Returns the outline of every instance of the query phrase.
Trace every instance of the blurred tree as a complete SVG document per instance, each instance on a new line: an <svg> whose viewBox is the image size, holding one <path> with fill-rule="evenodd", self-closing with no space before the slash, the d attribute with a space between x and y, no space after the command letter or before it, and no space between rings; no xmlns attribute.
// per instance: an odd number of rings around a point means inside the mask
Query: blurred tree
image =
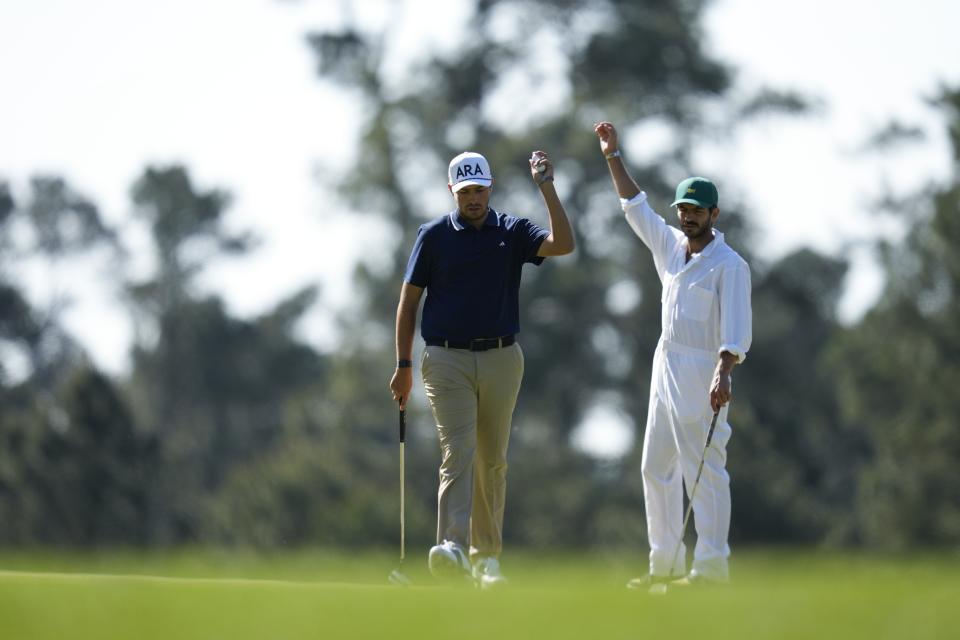
<svg viewBox="0 0 960 640"><path fill-rule="evenodd" d="M139 425L159 443L161 466L156 475L150 510L152 541L166 543L197 539L213 514L211 500L233 469L267 454L283 435L284 405L289 396L322 384L323 366L320 356L294 336L296 323L317 299L312 287L293 294L261 317L250 321L230 317L218 296L202 297L194 289L194 278L214 257L245 252L252 242L248 235L229 235L223 228L229 198L222 190L196 191L184 167L148 168L136 182L132 192L137 214L150 225L157 271L149 280L129 284L129 299L138 319L130 392Z"/></svg>
<svg viewBox="0 0 960 640"><path fill-rule="evenodd" d="M68 252L88 249L100 242L115 244L117 240L115 232L104 223L95 204L70 188L61 177L39 176L32 179L33 197L25 212L32 228L36 249L54 258Z"/></svg>
<svg viewBox="0 0 960 640"><path fill-rule="evenodd" d="M46 543L83 545L142 540L144 482L141 452L147 450L138 438L120 395L107 379L89 367L83 349L60 327L61 314L71 299L54 288L46 309L37 308L21 288L20 267L31 261L44 263L53 278L59 268L70 268L74 260L106 246L112 256L120 250L114 232L105 225L96 206L57 177L33 177L24 204L16 203L7 184L0 183L0 354L0 534L0 542L25 544Z"/></svg>
<svg viewBox="0 0 960 640"><path fill-rule="evenodd" d="M880 302L836 344L832 354L832 368L840 390L841 421L850 428L870 434L870 459L861 469L856 503L857 533L863 542L873 546L901 548L917 544L956 545L960 538L960 475L956 471L956 462L960 457L960 432L957 428L960 401L955 391L960 385L960 259L956 250L960 234L960 89L944 89L936 102L946 115L948 138L952 144L952 175L947 184L927 186L918 196L903 201L914 205L901 209L910 230L902 247L879 246L886 270L887 287Z"/></svg>
<svg viewBox="0 0 960 640"><path fill-rule="evenodd" d="M0 346L20 355L27 365L18 375L50 393L83 358L82 348L61 329L61 315L71 302L70 296L54 289L45 308L40 308L23 292L19 266L31 260L42 260L49 266L48 272L54 278L58 267L70 268L73 259L82 258L104 246L115 256L119 250L115 232L104 223L96 206L68 185L61 177L37 176L30 181L30 187L24 203L18 205L7 182L0 181Z"/></svg>
<svg viewBox="0 0 960 640"><path fill-rule="evenodd" d="M35 178L22 205L0 180L0 542L84 544L209 541L266 546L302 544L397 544L396 410L386 387L393 364L393 321L400 281L417 226L454 206L442 180L448 158L469 147L486 153L498 175L492 206L545 222L545 215L525 167L531 149L545 149L558 164L558 187L577 228L578 252L525 272L521 324L527 369L512 436L507 542L548 546L641 546L643 530L639 437L645 422L650 359L660 331L660 287L647 252L623 222L590 126L602 117L620 124L632 170L663 214L677 178L697 171L694 154L699 137L766 113L802 113L810 106L801 95L769 89L735 99L729 95L731 71L705 54L700 24L705 1L483 0L472 5L468 35L454 51L431 52L400 66L394 38L412 4L398 1L382 29L348 20L342 29L309 36L323 78L356 95L365 115L354 166L341 175L324 175L355 215L371 214L392 239L356 265L354 303L339 316L339 348L323 356L296 338L296 326L319 296L312 287L292 293L264 315L246 320L231 316L220 297L199 292L196 277L210 261L250 250L253 237L227 232L228 193L196 188L184 167L147 168L132 188L135 213L150 231L154 272L144 280L122 282L136 327L132 374L115 384L91 367L59 322L60 303L35 307L15 275L17 259L62 262L105 246L119 255L124 250L93 204L57 177ZM952 469L960 449L955 423L958 376L960 263L951 248L960 237L960 93L946 89L938 102L948 116L955 172L949 184L932 186L910 203L888 201L912 226L903 247L880 247L889 277L885 297L859 324L842 328L836 311L847 263L802 249L769 266L752 257L752 237L740 204L725 197L720 227L753 268L755 339L746 365L737 371L730 462L734 496L733 541L857 543L890 547L960 540L960 482ZM427 546L434 536L437 445L423 395L418 389L410 411L407 456L407 544ZM621 407L639 445L613 461L593 458L572 443L579 427L595 406ZM636 153L651 127L668 131L671 142L659 153ZM877 135L878 146L919 138L918 130L897 124Z"/></svg>
<svg viewBox="0 0 960 640"><path fill-rule="evenodd" d="M195 190L185 168L178 166L164 168L147 168L134 185L131 193L136 215L148 224L153 244L156 272L153 278L144 283L131 283L130 291L135 305L145 308L148 318L157 318L159 310L175 306L189 297L193 276L209 261L222 253L245 253L253 240L247 235L234 236L227 233L223 224L223 213L230 201L228 194L219 190L200 192Z"/></svg>
<svg viewBox="0 0 960 640"><path fill-rule="evenodd" d="M736 372L735 441L729 452L734 499L731 535L734 541L769 542L788 540L808 543L822 541L845 542L851 526L850 507L855 496L856 473L865 456L868 436L839 424L835 384L824 358L840 330L837 309L847 265L843 260L823 257L807 249L788 255L756 277L753 294L754 342L745 365Z"/></svg>
<svg viewBox="0 0 960 640"><path fill-rule="evenodd" d="M544 544L587 544L612 538L635 545L641 541L639 449L612 466L592 459L571 445L570 438L591 406L613 396L639 430L645 422L650 361L660 330L660 286L645 248L626 229L591 127L600 117L617 121L629 135L635 125L651 122L668 129L675 140L668 152L633 170L663 212L678 178L693 173L693 142L703 132L708 109L715 120L730 82L730 70L704 52L701 22L705 2L594 2L583 0L490 0L474 4L461 45L454 51L432 52L399 70L391 42L411 4L396 2L382 32L349 20L341 29L312 34L308 40L317 56L321 76L360 97L364 119L354 166L333 182L348 208L376 215L394 239L383 255L357 266L355 303L342 317L343 352L334 367L359 383L343 400L364 409L340 426L369 443L389 444L390 406L386 385L392 368L393 321L402 274L419 224L454 207L443 182L448 159L468 147L487 155L498 178L491 206L544 222L545 214L528 174L526 159L534 148L550 152L558 166L558 186L577 230L578 252L525 272L521 325L527 370L515 421L506 539ZM415 397L412 412L421 440L411 468L434 505L436 440L421 398ZM766 89L730 117L747 117L762 112L803 110L802 98ZM735 202L724 207L723 228L749 261L746 229ZM632 523L630 533L597 522L612 523L619 517Z"/></svg>
<svg viewBox="0 0 960 640"><path fill-rule="evenodd" d="M3 423L0 433L0 514L4 526L0 527L0 542L22 544L52 544L72 546L96 546L112 544L137 544L146 541L146 509L151 479L156 468L155 445L151 439L137 432L130 413L118 390L105 376L92 369L81 367L73 370L55 393L36 392L25 385L3 398Z"/></svg>

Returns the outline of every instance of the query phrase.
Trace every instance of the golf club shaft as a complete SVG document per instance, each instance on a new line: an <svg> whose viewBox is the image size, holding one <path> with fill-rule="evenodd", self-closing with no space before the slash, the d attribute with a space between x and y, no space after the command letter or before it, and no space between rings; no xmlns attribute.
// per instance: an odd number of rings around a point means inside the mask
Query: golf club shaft
<svg viewBox="0 0 960 640"><path fill-rule="evenodd" d="M694 502L694 496L701 477L702 471L705 461L705 457L711 443L719 413L718 409L713 415L706 439L705 445L700 460L696 477L688 496L688 504L682 525L681 531L670 565L670 576L674 576L674 567L681 548L690 516L692 512Z"/></svg>
<svg viewBox="0 0 960 640"><path fill-rule="evenodd" d="M400 409L399 414L400 465L400 558L401 566L405 558L405 432L406 428L405 421L405 410Z"/></svg>

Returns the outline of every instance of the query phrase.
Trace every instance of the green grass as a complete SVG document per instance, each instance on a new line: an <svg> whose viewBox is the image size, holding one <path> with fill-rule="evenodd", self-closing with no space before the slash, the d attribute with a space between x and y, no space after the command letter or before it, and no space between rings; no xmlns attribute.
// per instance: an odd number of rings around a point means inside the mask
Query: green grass
<svg viewBox="0 0 960 640"><path fill-rule="evenodd" d="M777 551L746 551L734 555L734 581L728 587L687 591L673 590L661 597L628 591L621 585L644 564L641 556L552 556L508 551L503 560L512 584L500 592L480 592L465 587L441 586L430 580L421 557L408 559L405 569L416 585L403 589L387 584L386 575L398 565L395 556L382 553L345 555L317 552L296 552L273 555L195 551L168 553L117 552L96 554L0 553L0 639L22 639L281 638L490 639L523 638L546 639L683 638L953 638L960 627L960 557L928 555L888 557Z"/></svg>

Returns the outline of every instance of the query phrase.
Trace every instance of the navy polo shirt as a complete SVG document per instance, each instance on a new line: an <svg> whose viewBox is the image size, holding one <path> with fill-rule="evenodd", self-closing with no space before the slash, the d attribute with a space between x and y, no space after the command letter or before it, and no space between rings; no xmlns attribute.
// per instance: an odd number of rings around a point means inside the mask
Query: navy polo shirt
<svg viewBox="0 0 960 640"><path fill-rule="evenodd" d="M526 219L498 212L490 208L482 227L477 229L462 219L457 210L420 227L405 273L405 282L427 290L421 322L421 333L424 338L463 340L506 336L519 333L519 292L522 265L529 262L539 266L544 260L536 254L549 232Z"/></svg>

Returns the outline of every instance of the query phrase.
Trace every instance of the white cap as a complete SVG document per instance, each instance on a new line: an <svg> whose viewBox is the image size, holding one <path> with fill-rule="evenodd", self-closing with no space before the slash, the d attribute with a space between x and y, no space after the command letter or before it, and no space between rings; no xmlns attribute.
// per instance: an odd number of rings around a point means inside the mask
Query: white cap
<svg viewBox="0 0 960 640"><path fill-rule="evenodd" d="M451 160L448 170L448 183L453 193L468 185L475 185L490 187L493 181L493 177L488 163L484 156L474 152L464 152Z"/></svg>

